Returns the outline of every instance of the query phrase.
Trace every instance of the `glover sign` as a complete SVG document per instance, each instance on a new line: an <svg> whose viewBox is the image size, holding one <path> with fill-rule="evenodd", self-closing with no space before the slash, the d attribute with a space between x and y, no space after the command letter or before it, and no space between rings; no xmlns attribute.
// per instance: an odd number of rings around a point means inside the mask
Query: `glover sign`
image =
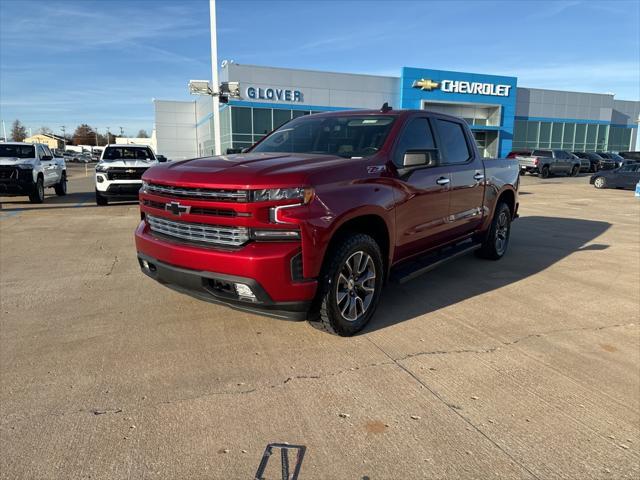
<svg viewBox="0 0 640 480"><path fill-rule="evenodd" d="M249 86L246 90L247 97L253 100L268 100L273 101L296 102L303 102L303 95L300 90L296 90L277 88L266 88Z"/></svg>

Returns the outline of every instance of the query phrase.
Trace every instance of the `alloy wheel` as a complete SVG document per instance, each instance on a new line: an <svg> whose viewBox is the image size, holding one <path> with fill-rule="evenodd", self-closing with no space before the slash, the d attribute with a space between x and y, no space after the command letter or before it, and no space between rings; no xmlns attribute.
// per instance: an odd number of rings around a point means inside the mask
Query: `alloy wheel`
<svg viewBox="0 0 640 480"><path fill-rule="evenodd" d="M363 251L357 251L348 257L340 270L337 281L336 296L336 302L339 310L343 318L348 321L354 322L360 319L367 311L372 302L375 292L375 285L376 273L374 261L370 255Z"/></svg>
<svg viewBox="0 0 640 480"><path fill-rule="evenodd" d="M502 255L506 249L507 241L508 243L509 224L509 220L506 212L504 211L500 213L497 221L495 233L495 244L496 250L499 255Z"/></svg>

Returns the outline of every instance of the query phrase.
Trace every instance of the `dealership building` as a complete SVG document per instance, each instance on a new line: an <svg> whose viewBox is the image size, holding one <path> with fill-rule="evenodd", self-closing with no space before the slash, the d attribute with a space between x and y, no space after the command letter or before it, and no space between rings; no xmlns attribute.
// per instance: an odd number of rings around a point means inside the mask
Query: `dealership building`
<svg viewBox="0 0 640 480"><path fill-rule="evenodd" d="M378 109L386 102L395 108L421 109L454 115L467 120L480 150L485 157L506 156L511 150L545 148L554 148L572 151L623 151L635 149L640 111L640 101L615 100L614 94L589 93L519 87L517 77L403 67L399 77L340 73L246 65L224 62L220 74L221 82L238 82L240 97L231 99L220 107L222 151L248 147L276 128L292 118L313 113L354 109ZM192 101L176 101L154 100L157 152L175 160L213 154L212 100L205 96Z"/></svg>

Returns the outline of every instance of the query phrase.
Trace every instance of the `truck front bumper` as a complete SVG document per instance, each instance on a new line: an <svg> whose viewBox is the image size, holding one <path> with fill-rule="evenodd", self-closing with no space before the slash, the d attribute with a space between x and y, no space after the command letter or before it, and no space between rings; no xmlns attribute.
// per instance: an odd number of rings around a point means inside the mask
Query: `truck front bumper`
<svg viewBox="0 0 640 480"><path fill-rule="evenodd" d="M293 281L295 261L300 258L300 244L295 242L252 242L237 250L222 250L191 245L161 238L149 231L148 227L143 220L136 230L135 237L139 263L143 272L155 280L173 289L205 301L222 304L245 311L249 311L279 318L302 320L306 318L317 288L317 282L313 280ZM252 296L247 296L245 292L250 292Z"/></svg>

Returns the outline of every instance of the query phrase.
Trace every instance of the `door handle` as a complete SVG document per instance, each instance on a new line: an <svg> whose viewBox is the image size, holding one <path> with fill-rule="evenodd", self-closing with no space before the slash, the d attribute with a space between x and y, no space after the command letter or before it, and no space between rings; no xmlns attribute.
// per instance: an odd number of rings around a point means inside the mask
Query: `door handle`
<svg viewBox="0 0 640 480"><path fill-rule="evenodd" d="M437 179L436 182L439 185L446 185L450 183L450 179L445 177L441 177Z"/></svg>
<svg viewBox="0 0 640 480"><path fill-rule="evenodd" d="M478 173L475 174L473 178L478 182L484 179L485 178L484 174L478 172Z"/></svg>

